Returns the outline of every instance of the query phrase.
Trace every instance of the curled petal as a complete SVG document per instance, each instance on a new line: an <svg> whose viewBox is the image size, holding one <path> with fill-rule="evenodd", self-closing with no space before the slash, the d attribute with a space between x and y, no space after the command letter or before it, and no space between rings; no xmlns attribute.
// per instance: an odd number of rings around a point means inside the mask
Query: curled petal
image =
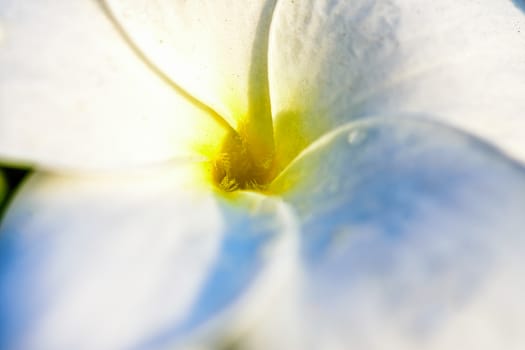
<svg viewBox="0 0 525 350"><path fill-rule="evenodd" d="M322 138L291 164L275 182L274 190L284 192L284 198L296 209L302 233L302 286L292 289L280 305L289 310L286 323L270 317L265 323L268 333L258 330L254 348L261 349L451 349L522 349L525 345L522 327L525 321L525 303L522 296L525 285L523 250L525 246L525 169L486 144L462 133L430 122L405 118L396 120L390 118L349 124Z"/></svg>
<svg viewBox="0 0 525 350"><path fill-rule="evenodd" d="M236 129L242 128L246 117L263 119L270 118L270 112L267 70L268 35L276 0L249 1L228 1L138 0L106 0L107 5L130 38L145 55L177 84L186 90L192 95L215 110ZM271 123L260 123L258 133L271 134Z"/></svg>

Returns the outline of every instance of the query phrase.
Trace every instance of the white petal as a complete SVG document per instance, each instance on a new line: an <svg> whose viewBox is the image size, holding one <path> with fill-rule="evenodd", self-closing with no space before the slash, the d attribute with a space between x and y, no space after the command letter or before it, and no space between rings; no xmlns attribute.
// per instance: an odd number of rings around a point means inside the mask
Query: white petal
<svg viewBox="0 0 525 350"><path fill-rule="evenodd" d="M214 120L180 96L169 82L154 72L127 43L96 1L38 0L27 1L5 0L0 6L0 24L2 35L0 42L0 157L52 167L81 168L101 168L125 166L162 161L177 155L195 154L195 141L208 140L217 143L221 135L213 133L216 127Z"/></svg>
<svg viewBox="0 0 525 350"><path fill-rule="evenodd" d="M525 14L517 1L400 0L384 1L361 0L351 1L312 0L300 1L284 0L276 7L270 41L270 87L273 111L278 124L276 134L279 148L300 148L333 127L366 115L376 114L413 113L430 115L442 121L476 134L502 147L513 156L525 161L525 144L523 140L525 100ZM305 139L300 142L286 140L294 129L304 130Z"/></svg>
<svg viewBox="0 0 525 350"><path fill-rule="evenodd" d="M268 329L277 324L270 334L258 332L258 349L483 349L525 349L525 302L523 298L525 276L523 272L525 241L525 170L486 144L455 131L422 121L387 119L350 124L325 137L300 156L276 181L274 190L281 191L291 186L283 195L296 209L301 222L304 276L302 289L296 289L283 305L288 308L290 300L296 300L297 307L286 323L271 318L264 323ZM294 346L289 343L294 333L299 335Z"/></svg>
<svg viewBox="0 0 525 350"><path fill-rule="evenodd" d="M240 1L216 1L212 0L198 1L168 0L106 0L119 22L145 55L174 81L191 94L211 107L226 119L237 130L237 123L249 114L270 115L269 108L267 78L267 50L269 29L276 0Z"/></svg>
<svg viewBox="0 0 525 350"><path fill-rule="evenodd" d="M195 173L183 166L157 172L110 178L62 178L37 174L25 185L8 212L0 234L0 301L1 307L0 348L33 349L101 349L162 348L168 345L218 341L247 327L261 310L265 309L287 274L288 249L293 248L293 224L284 207L275 200L247 194L228 199L196 186Z"/></svg>

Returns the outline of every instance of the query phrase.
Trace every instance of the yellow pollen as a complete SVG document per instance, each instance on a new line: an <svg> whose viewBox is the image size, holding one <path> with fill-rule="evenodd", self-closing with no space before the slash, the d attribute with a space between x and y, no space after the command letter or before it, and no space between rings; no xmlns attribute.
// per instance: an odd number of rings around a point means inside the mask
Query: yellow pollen
<svg viewBox="0 0 525 350"><path fill-rule="evenodd" d="M229 192L240 190L253 190L262 191L271 180L272 160L268 160L262 161L256 158L250 151L246 141L237 133L232 132L225 138L220 151L214 159L212 169L212 178L217 187L224 191Z"/></svg>

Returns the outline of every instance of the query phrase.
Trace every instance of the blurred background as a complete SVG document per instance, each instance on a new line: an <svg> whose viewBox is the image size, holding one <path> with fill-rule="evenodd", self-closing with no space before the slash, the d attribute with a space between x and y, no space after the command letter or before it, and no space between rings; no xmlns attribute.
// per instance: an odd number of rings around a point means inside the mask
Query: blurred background
<svg viewBox="0 0 525 350"><path fill-rule="evenodd" d="M8 204L12 198L16 190L24 179L30 174L31 170L27 169L16 168L0 165L0 221L4 214Z"/></svg>

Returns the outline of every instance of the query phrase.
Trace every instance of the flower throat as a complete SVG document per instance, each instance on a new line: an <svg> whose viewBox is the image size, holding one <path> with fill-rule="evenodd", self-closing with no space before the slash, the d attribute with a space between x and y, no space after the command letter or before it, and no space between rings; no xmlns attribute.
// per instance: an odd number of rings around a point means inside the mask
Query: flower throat
<svg viewBox="0 0 525 350"><path fill-rule="evenodd" d="M220 151L213 160L212 173L212 177L215 184L218 188L226 192L230 192L238 190L248 190L263 191L273 178L272 174L273 154L268 155L262 159L258 158L251 149L255 146L250 147L249 143L237 132L230 132L223 143Z"/></svg>

